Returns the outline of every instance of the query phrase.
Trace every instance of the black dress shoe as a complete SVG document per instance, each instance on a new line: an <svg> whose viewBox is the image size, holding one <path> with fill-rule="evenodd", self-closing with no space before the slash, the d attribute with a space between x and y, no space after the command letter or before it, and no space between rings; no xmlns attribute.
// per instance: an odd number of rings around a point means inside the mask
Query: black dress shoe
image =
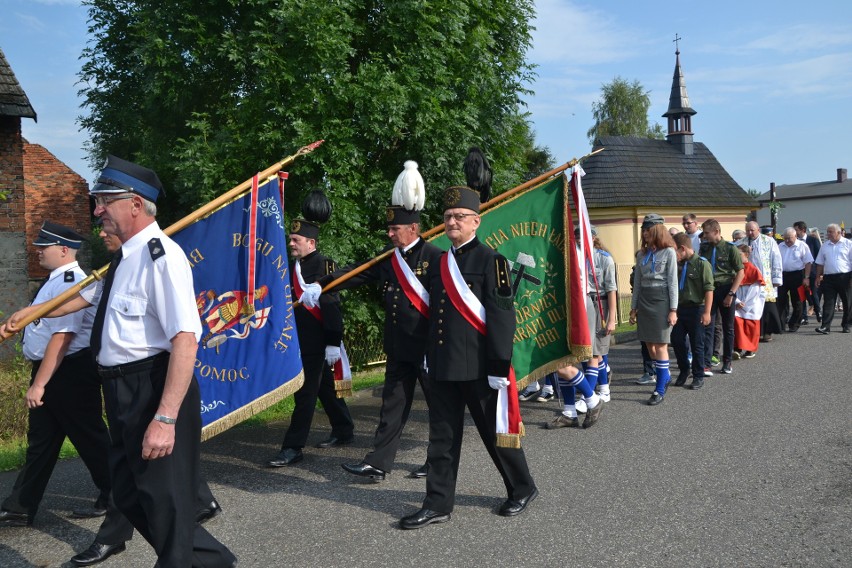
<svg viewBox="0 0 852 568"><path fill-rule="evenodd" d="M434 511L423 508L412 515L404 517L400 520L400 528L405 530L418 529L431 524L443 523L450 520L450 513L443 513Z"/></svg>
<svg viewBox="0 0 852 568"><path fill-rule="evenodd" d="M10 526L11 527L23 527L32 525L32 520L27 513L22 513L5 510L0 510L0 527Z"/></svg>
<svg viewBox="0 0 852 568"><path fill-rule="evenodd" d="M815 329L816 332L821 334L826 335L830 333L830 329L826 327L820 326Z"/></svg>
<svg viewBox="0 0 852 568"><path fill-rule="evenodd" d="M327 448L352 444L354 441L354 436L350 436L347 438L339 438L333 435L327 439L321 442L316 445L317 448Z"/></svg>
<svg viewBox="0 0 852 568"><path fill-rule="evenodd" d="M364 462L361 462L357 464L341 464L343 469L350 473L358 476L370 478L376 481L380 481L384 480L386 476L386 472Z"/></svg>
<svg viewBox="0 0 852 568"><path fill-rule="evenodd" d="M694 377L690 387L693 390L697 390L703 387L704 385L704 380L705 379L701 378Z"/></svg>
<svg viewBox="0 0 852 568"><path fill-rule="evenodd" d="M508 499L502 504L498 512L502 516L509 517L518 515L524 511L529 504L531 502L538 496L539 492L537 488L534 488L532 492L527 496L518 500Z"/></svg>
<svg viewBox="0 0 852 568"><path fill-rule="evenodd" d="M647 403L648 405L652 405L652 406L660 404L664 399L664 396L656 392L654 392L651 396Z"/></svg>
<svg viewBox="0 0 852 568"><path fill-rule="evenodd" d="M105 516L107 509L109 497L108 493L105 495L100 495L91 508L87 508L73 509L70 516L73 518L96 518Z"/></svg>
<svg viewBox="0 0 852 568"><path fill-rule="evenodd" d="M843 327L842 329L842 333L848 333L852 332L849 327Z"/></svg>
<svg viewBox="0 0 852 568"><path fill-rule="evenodd" d="M681 373L679 374L677 379L674 384L674 386L684 386L689 376L689 375L688 371L687 373Z"/></svg>
<svg viewBox="0 0 852 568"><path fill-rule="evenodd" d="M410 473L408 477L412 479L423 479L427 477L428 473L428 464L425 464Z"/></svg>
<svg viewBox="0 0 852 568"><path fill-rule="evenodd" d="M208 506L197 511L195 519L196 523L202 524L212 519L222 513L222 509L216 500L212 500Z"/></svg>
<svg viewBox="0 0 852 568"><path fill-rule="evenodd" d="M122 552L127 548L124 542L112 545L98 543L96 540L88 549L78 554L71 558L71 563L77 566L90 566L102 562L111 556Z"/></svg>
<svg viewBox="0 0 852 568"><path fill-rule="evenodd" d="M301 449L293 448L285 448L278 453L275 457L267 462L268 467L283 467L302 461L303 457L304 457Z"/></svg>

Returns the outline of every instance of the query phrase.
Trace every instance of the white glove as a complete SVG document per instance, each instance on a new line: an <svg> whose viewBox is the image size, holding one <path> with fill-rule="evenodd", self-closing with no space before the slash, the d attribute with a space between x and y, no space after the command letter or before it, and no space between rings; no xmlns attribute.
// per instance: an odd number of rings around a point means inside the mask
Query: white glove
<svg viewBox="0 0 852 568"><path fill-rule="evenodd" d="M500 377L488 375L488 379L489 385L492 389L497 390L501 390L509 385L509 380L505 377Z"/></svg>
<svg viewBox="0 0 852 568"><path fill-rule="evenodd" d="M335 363L341 359L341 350L339 346L326 346L325 351L325 359L330 368L332 367Z"/></svg>
<svg viewBox="0 0 852 568"><path fill-rule="evenodd" d="M307 284L303 290L303 294L299 297L299 302L309 308L313 308L318 305L320 296L322 292L322 287L317 283L310 283L312 284Z"/></svg>

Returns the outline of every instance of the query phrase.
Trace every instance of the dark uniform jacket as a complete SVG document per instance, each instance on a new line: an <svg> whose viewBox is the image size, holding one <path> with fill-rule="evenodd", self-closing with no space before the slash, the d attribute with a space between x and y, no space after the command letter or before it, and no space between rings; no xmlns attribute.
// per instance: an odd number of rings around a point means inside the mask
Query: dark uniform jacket
<svg viewBox="0 0 852 568"><path fill-rule="evenodd" d="M441 381L470 381L484 378L488 375L507 377L511 360L516 321L508 261L502 256L475 238L456 251L456 262L466 283L483 305L486 313L486 335L482 335L456 310L446 292L440 274L440 267L431 273L429 289L431 301L429 344L427 355L427 363L430 379Z"/></svg>
<svg viewBox="0 0 852 568"><path fill-rule="evenodd" d="M319 322L304 306L300 305L295 309L296 326L301 350L303 354L324 354L326 346L340 346L343 335L343 319L340 304L339 294L334 293L321 295L319 307L321 311L323 321ZM334 261L315 251L301 259L301 271L304 282L309 285L322 277L333 272L335 268ZM290 268L293 284L296 280L295 262L290 262ZM291 286L293 303L297 301L295 285Z"/></svg>
<svg viewBox="0 0 852 568"><path fill-rule="evenodd" d="M417 310L401 288L390 257L340 284L336 289L344 289L353 288L369 282L377 282L381 285L385 312L384 337L384 350L389 358L399 361L422 363L425 354L430 321ZM440 256L444 253L441 249L421 238L412 248L402 254L405 261L425 288L429 290L430 275L438 273ZM357 265L353 265L335 271L330 279L334 279L354 269ZM389 245L383 252L392 249Z"/></svg>

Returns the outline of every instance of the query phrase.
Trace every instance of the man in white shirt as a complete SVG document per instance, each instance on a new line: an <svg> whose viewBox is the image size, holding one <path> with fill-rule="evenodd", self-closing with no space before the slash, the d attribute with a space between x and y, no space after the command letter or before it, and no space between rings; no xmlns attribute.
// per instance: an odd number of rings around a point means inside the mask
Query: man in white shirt
<svg viewBox="0 0 852 568"><path fill-rule="evenodd" d="M778 301L779 315L783 325L787 325L790 332L796 332L802 320L802 299L799 292L800 287L809 287L813 258L809 247L804 241L797 238L796 230L792 226L784 230L784 242L778 246L781 254L783 271L782 276L782 284L778 290ZM791 304L792 313L788 322L788 308Z"/></svg>
<svg viewBox="0 0 852 568"><path fill-rule="evenodd" d="M824 335L829 333L835 310L836 300L840 298L843 309L843 314L841 323L843 333L850 333L849 314L850 283L852 279L852 242L843 237L839 224L829 224L826 231L827 240L822 245L815 261L817 270L816 285L821 288L823 299L823 312L822 325L815 330Z"/></svg>

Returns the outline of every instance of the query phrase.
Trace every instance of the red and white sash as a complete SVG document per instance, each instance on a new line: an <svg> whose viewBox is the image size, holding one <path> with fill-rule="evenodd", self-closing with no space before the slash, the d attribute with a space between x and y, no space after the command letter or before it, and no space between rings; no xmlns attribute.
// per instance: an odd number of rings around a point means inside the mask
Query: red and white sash
<svg viewBox="0 0 852 568"><path fill-rule="evenodd" d="M352 395L351 370L348 357L346 353L344 345L342 341L340 345L341 353L341 358L333 365L332 369L334 376L334 384L337 398L343 398ZM306 284L301 272L300 262L298 259L294 265L294 274L291 280L297 298L301 297ZM323 323L323 318L321 310L318 305L310 308L302 304L301 306L309 312L318 322Z"/></svg>
<svg viewBox="0 0 852 568"><path fill-rule="evenodd" d="M430 300L428 292L405 261L400 252L399 248L395 248L391 260L392 267L399 283L405 295L422 316L429 318L429 304Z"/></svg>
<svg viewBox="0 0 852 568"><path fill-rule="evenodd" d="M459 312L480 334L485 335L486 331L486 317L485 308L464 281L455 259L454 253L451 249L441 257L441 276L443 285L452 304ZM498 395L496 421L497 445L501 447L520 448L520 437L525 434L523 423L520 415L518 394L514 368L510 365L508 378L509 385L499 390Z"/></svg>

